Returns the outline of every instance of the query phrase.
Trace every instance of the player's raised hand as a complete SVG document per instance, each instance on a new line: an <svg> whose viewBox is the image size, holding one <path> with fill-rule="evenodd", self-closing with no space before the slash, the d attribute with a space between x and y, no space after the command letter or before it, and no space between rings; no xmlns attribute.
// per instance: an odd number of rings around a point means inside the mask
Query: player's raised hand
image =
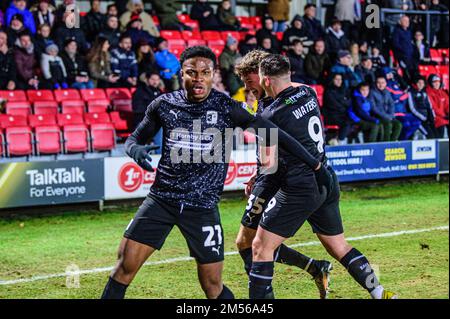
<svg viewBox="0 0 450 319"><path fill-rule="evenodd" d="M317 184L318 184L320 194L321 193L324 193L324 187L328 195L331 193L333 189L333 182L331 174L327 168L322 165L320 162L319 166L314 172Z"/></svg>
<svg viewBox="0 0 450 319"><path fill-rule="evenodd" d="M151 164L152 159L150 155L150 151L155 150L159 148L159 146L155 145L139 145L138 148L135 153L135 160L138 165L145 170L149 171L150 172L154 172L154 169Z"/></svg>

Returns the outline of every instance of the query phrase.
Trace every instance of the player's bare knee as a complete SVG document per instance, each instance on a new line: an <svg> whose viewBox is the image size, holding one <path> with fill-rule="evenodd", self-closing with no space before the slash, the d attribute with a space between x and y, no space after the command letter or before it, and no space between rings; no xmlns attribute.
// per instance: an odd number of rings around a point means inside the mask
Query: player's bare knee
<svg viewBox="0 0 450 319"><path fill-rule="evenodd" d="M249 238L249 237L243 234L239 234L237 238L236 239L235 243L238 249L238 250L242 251L241 250L247 249L252 247L252 244L253 238Z"/></svg>

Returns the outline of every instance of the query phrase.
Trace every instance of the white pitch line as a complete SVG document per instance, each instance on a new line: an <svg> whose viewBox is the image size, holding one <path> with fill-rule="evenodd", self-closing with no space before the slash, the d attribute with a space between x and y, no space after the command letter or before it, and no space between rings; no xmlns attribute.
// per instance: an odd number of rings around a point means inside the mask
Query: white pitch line
<svg viewBox="0 0 450 319"><path fill-rule="evenodd" d="M410 234L415 234L440 230L449 230L449 225L444 226L439 226L430 228L407 230L376 234L372 234L347 238L347 241L356 241L368 239L379 238L393 237ZM11 285L23 283L27 283L55 278L67 277L68 273L55 273L57 274L41 275L27 278L12 280L0 280L0 285ZM193 260L193 258L185 256L157 261L146 262L144 266L160 265ZM70 272L70 275L82 275L112 271L113 266L109 267L95 268L94 269L82 270L75 272ZM290 247L296 247L317 246L322 244L318 241L311 241L309 242L299 243L288 246ZM240 252L234 251L224 253L227 256L236 255Z"/></svg>

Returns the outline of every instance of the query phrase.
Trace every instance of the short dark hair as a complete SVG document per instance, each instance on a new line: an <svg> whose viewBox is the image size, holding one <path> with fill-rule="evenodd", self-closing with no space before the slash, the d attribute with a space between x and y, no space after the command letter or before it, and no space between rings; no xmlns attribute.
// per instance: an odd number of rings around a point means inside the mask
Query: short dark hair
<svg viewBox="0 0 450 319"><path fill-rule="evenodd" d="M357 90L360 91L361 89L361 88L365 87L369 87L370 89L370 85L369 83L364 81L364 82L359 83L357 87Z"/></svg>
<svg viewBox="0 0 450 319"><path fill-rule="evenodd" d="M195 46L187 48L181 55L180 60L181 67L188 59L199 57L205 58L211 60L213 63L215 69L217 65L217 58L213 51L208 47L204 46Z"/></svg>
<svg viewBox="0 0 450 319"><path fill-rule="evenodd" d="M310 4L306 4L304 7L304 10L306 10L310 8L311 7L317 8L316 7L316 5L311 3Z"/></svg>
<svg viewBox="0 0 450 319"><path fill-rule="evenodd" d="M122 33L119 38L119 42L121 42L125 39L127 38L131 39L131 36L127 33Z"/></svg>
<svg viewBox="0 0 450 319"><path fill-rule="evenodd" d="M288 58L282 55L278 54L271 54L266 57L261 61L260 66L260 70L262 75L269 76L278 76L287 75L290 70L290 63Z"/></svg>
<svg viewBox="0 0 450 319"><path fill-rule="evenodd" d="M300 39L296 39L290 42L291 47L292 46L295 46L300 43L303 47L303 43Z"/></svg>

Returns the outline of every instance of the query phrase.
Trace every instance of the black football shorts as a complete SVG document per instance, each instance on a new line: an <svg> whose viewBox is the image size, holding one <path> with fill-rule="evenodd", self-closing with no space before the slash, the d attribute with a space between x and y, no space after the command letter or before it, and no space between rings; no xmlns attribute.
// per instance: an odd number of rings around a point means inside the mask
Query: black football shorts
<svg viewBox="0 0 450 319"><path fill-rule="evenodd" d="M319 191L314 175L312 174L302 177L302 182L295 185L283 186L270 201L262 215L260 226L266 230L286 238L293 237L306 220L310 225L314 233L331 236L343 233L343 228L339 205L340 194L338 178L330 166L328 167L333 178L334 187L331 193L322 195Z"/></svg>
<svg viewBox="0 0 450 319"><path fill-rule="evenodd" d="M167 237L175 225L179 228L186 241L189 248L191 257L195 258L198 263L206 264L224 261L224 248L223 231L218 208L208 209L203 208L182 206L165 200L152 194L149 194L129 224L124 234L124 237L149 246L158 250L161 249Z"/></svg>

